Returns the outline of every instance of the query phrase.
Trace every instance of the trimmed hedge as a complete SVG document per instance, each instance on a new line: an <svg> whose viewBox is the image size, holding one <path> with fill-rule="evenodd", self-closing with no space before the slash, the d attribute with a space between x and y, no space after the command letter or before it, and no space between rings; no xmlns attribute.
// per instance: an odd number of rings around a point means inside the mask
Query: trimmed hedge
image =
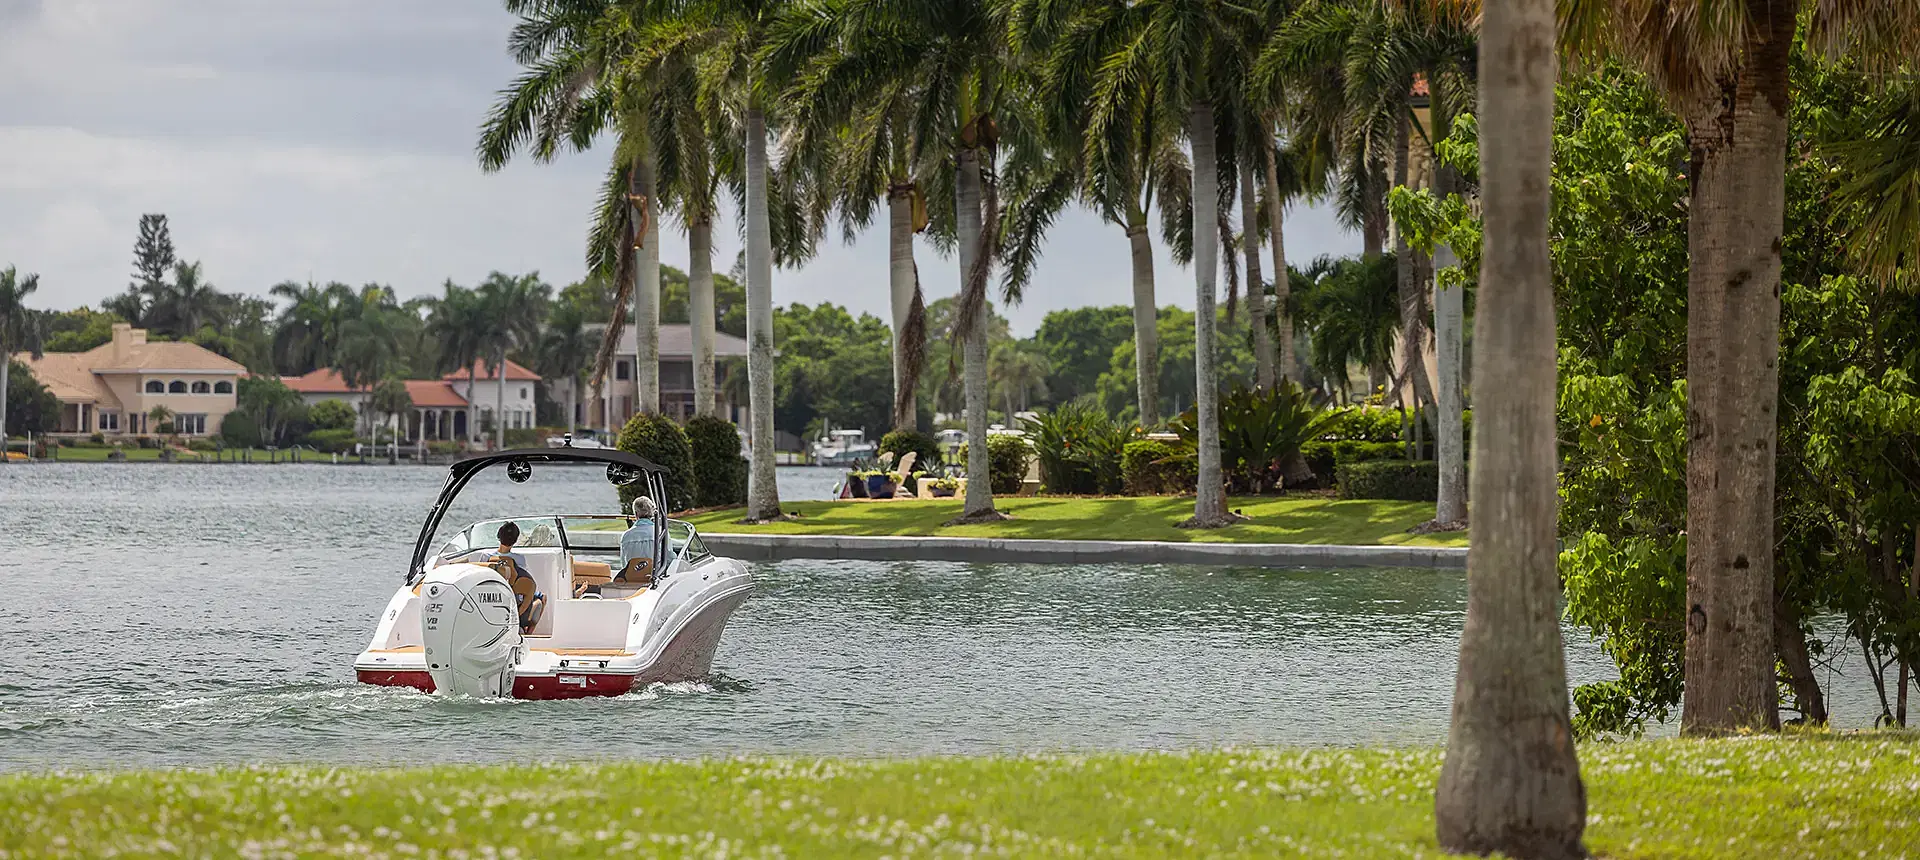
<svg viewBox="0 0 1920 860"><path fill-rule="evenodd" d="M705 415L692 418L684 429L690 447L695 501L700 507L717 507L741 505L747 501L748 461L742 456L740 437L734 424L719 417Z"/></svg>
<svg viewBox="0 0 1920 860"><path fill-rule="evenodd" d="M1033 451L1022 437L1006 434L988 436L989 472L989 488L996 495L1013 495L1019 492L1024 481ZM968 456L968 444L963 442L956 454L957 463L964 469Z"/></svg>
<svg viewBox="0 0 1920 860"><path fill-rule="evenodd" d="M1438 467L1434 461L1375 460L1343 464L1336 467L1339 496L1343 499L1374 499L1433 502L1437 500Z"/></svg>
<svg viewBox="0 0 1920 860"><path fill-rule="evenodd" d="M354 432L350 429L317 429L307 434L301 439L301 444L324 453L343 453L351 450L354 440ZM143 436L142 447L147 447Z"/></svg>
<svg viewBox="0 0 1920 860"><path fill-rule="evenodd" d="M1301 446L1301 456L1315 475L1317 485L1323 487L1334 486L1337 480L1336 467L1342 464L1381 460L1405 460L1406 446L1398 442L1374 442L1351 440L1333 441L1312 441Z"/></svg>
<svg viewBox="0 0 1920 860"><path fill-rule="evenodd" d="M1180 495L1194 492L1197 485L1197 464L1191 453L1176 445L1153 439L1143 439L1130 442L1124 447L1122 455L1122 470L1127 492L1136 495Z"/></svg>
<svg viewBox="0 0 1920 860"><path fill-rule="evenodd" d="M257 424L251 416L243 410L234 410L223 419L220 436L228 447L245 448L258 447L262 441Z"/></svg>
<svg viewBox="0 0 1920 860"><path fill-rule="evenodd" d="M687 436L678 424L663 415L644 413L634 416L620 432L616 447L650 461L665 470L664 480L667 500L654 500L669 512L684 510L694 507L695 497L692 452ZM643 481L619 490L620 501L623 509L628 507L633 499L642 494Z"/></svg>

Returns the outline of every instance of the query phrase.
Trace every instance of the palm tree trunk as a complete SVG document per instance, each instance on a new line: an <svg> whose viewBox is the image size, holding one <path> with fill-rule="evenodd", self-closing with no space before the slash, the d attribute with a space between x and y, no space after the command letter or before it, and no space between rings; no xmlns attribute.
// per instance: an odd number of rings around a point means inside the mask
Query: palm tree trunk
<svg viewBox="0 0 1920 860"><path fill-rule="evenodd" d="M1212 226L1219 212L1214 118L1210 104L1196 99L1190 111L1189 135L1193 158L1192 207L1193 263L1196 281L1196 303L1195 318L1196 408L1198 428L1198 481L1194 516L1182 525L1201 528L1223 527L1233 521L1227 512L1221 459L1215 356L1216 310L1216 280L1219 265L1218 252L1219 233Z"/></svg>
<svg viewBox="0 0 1920 860"><path fill-rule="evenodd" d="M1437 790L1436 823L1439 846L1451 852L1538 858L1582 858L1586 802L1573 743L1558 601L1555 411L1555 325L1548 236L1551 136L1556 69L1554 0L1512 0L1486 5L1482 36L1483 165L1484 249L1476 339L1484 377L1502 380L1479 395L1473 478L1477 509L1469 559L1467 616L1461 642L1448 747Z"/></svg>
<svg viewBox="0 0 1920 860"><path fill-rule="evenodd" d="M506 387L506 348L503 344L496 349L496 377L495 450L505 450L504 436L506 423L504 406Z"/></svg>
<svg viewBox="0 0 1920 860"><path fill-rule="evenodd" d="M915 426L917 410L909 383L908 361L912 361L905 338L908 331L916 280L913 240L912 208L913 192L911 185L896 184L889 188L888 198L889 232L889 271L893 340L892 356L896 429L912 430Z"/></svg>
<svg viewBox="0 0 1920 860"><path fill-rule="evenodd" d="M1256 386L1271 391L1275 382L1275 367L1273 339L1267 323L1265 286L1262 277L1260 257L1260 239L1257 222L1258 204L1254 189L1253 168L1250 160L1243 159L1238 166L1242 235L1241 243L1246 267L1247 314L1252 335L1252 346L1256 363Z"/></svg>
<svg viewBox="0 0 1920 860"><path fill-rule="evenodd" d="M1795 16L1779 14L1766 0L1746 0L1753 24L1740 54L1742 65L1709 88L1716 96L1686 110L1693 167L1689 234L1688 359L1687 629L1682 724L1684 733L1716 733L1744 728L1773 729L1779 726L1773 640L1773 523L1781 268L1780 239L1784 223L1784 154L1787 142L1788 62Z"/></svg>
<svg viewBox="0 0 1920 860"><path fill-rule="evenodd" d="M781 517L775 470L773 413L774 385L771 277L771 241L768 205L766 134L764 113L757 104L750 104L747 111L747 265L749 405L752 428L748 520L765 520Z"/></svg>
<svg viewBox="0 0 1920 860"><path fill-rule="evenodd" d="M995 509L991 489L987 415L989 399L987 333L991 318L991 311L983 306L970 332L965 333L962 347L964 394L968 447L966 489L962 517L990 515ZM956 198L956 223L959 267L964 295L969 274L975 267L983 227L981 209L981 175L978 149L965 146L957 155Z"/></svg>
<svg viewBox="0 0 1920 860"><path fill-rule="evenodd" d="M1464 325L1463 288L1457 285L1449 287L1438 284L1436 276L1435 322L1437 331L1438 411L1437 457L1439 477L1435 521L1446 526L1465 522L1468 515L1466 494L1468 477L1464 449L1464 403L1462 379L1462 332ZM1435 270L1457 264L1451 248L1441 244L1434 253Z"/></svg>
<svg viewBox="0 0 1920 860"><path fill-rule="evenodd" d="M716 387L714 345L716 335L714 286L711 240L712 223L710 213L702 212L694 218L689 228L689 318L691 325L693 361L694 409L697 415L712 416L716 411Z"/></svg>
<svg viewBox="0 0 1920 860"><path fill-rule="evenodd" d="M1136 380L1140 426L1153 427L1159 423L1158 392L1157 308L1153 256L1145 212L1129 213L1129 223L1126 230L1130 246L1132 269Z"/></svg>
<svg viewBox="0 0 1920 860"><path fill-rule="evenodd" d="M641 414L659 413L659 324L660 270L658 236L659 207L656 198L655 161L650 148L636 160L636 191L645 198L646 226L640 248L636 250L636 280L633 295L633 313L636 332L635 382L636 388L636 413Z"/></svg>
<svg viewBox="0 0 1920 860"><path fill-rule="evenodd" d="M1265 183L1268 200L1270 237L1274 271L1274 304L1277 323L1277 376L1283 380L1292 377L1295 364L1293 325L1287 309L1290 296L1290 276L1284 244L1284 205L1280 195L1274 146L1268 140L1268 145L1263 147L1267 170Z"/></svg>
<svg viewBox="0 0 1920 860"><path fill-rule="evenodd" d="M567 379L568 389L567 416L567 435L570 439L575 435L577 416L580 402L579 381L579 375L577 371Z"/></svg>
<svg viewBox="0 0 1920 860"><path fill-rule="evenodd" d="M1423 311L1424 294L1412 248L1408 244L1404 231L1394 224L1391 230L1396 256L1401 324L1401 386L1411 386L1413 393L1413 408L1425 410L1435 405L1435 398L1424 360L1427 337ZM1397 127L1393 187L1406 187L1409 179L1410 122L1403 118Z"/></svg>

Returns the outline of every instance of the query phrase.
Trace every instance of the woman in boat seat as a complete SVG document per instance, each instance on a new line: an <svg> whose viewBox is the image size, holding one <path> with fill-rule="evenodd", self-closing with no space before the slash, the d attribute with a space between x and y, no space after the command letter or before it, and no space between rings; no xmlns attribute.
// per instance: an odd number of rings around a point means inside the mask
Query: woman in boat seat
<svg viewBox="0 0 1920 860"><path fill-rule="evenodd" d="M523 634L530 633L538 622L544 610L546 599L530 572L525 557L511 551L521 534L517 523L509 521L501 526L496 534L500 544L497 551L478 550L468 556L468 561L493 566L507 581L515 595Z"/></svg>

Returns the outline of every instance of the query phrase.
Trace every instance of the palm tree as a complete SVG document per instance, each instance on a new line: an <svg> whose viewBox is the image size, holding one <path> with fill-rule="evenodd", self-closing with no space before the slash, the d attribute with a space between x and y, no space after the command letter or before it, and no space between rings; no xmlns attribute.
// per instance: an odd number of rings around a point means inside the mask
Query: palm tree
<svg viewBox="0 0 1920 860"><path fill-rule="evenodd" d="M1385 381L1400 323L1396 293L1397 287L1390 263L1382 258L1334 261L1324 257L1315 260L1302 274L1309 287L1293 295L1299 306L1299 314L1312 333L1308 363L1320 377L1344 392L1351 388L1348 367L1356 363L1369 371L1369 392Z"/></svg>
<svg viewBox="0 0 1920 860"><path fill-rule="evenodd" d="M1920 36L1920 5L1906 0L1865 0L1843 3L1766 0L1714 4L1701 0L1614 0L1610 3L1570 4L1560 29L1563 47L1579 54L1620 54L1641 65L1682 117L1691 147L1688 294L1688 456L1687 626L1681 730L1690 734L1779 727L1774 645L1774 491L1777 420L1781 256L1778 242L1784 227L1790 53L1806 6L1806 42L1870 65L1889 66L1910 58L1913 39Z"/></svg>
<svg viewBox="0 0 1920 860"><path fill-rule="evenodd" d="M1186 207L1196 283L1195 337L1199 476L1194 516L1182 525L1204 528L1226 526L1240 519L1227 511L1220 455L1215 358L1216 325L1215 291L1219 260L1220 181L1217 109L1231 105L1243 85L1248 52L1243 41L1252 17L1247 8L1224 0L1141 0L1126 4L1091 3L1102 15L1103 45L1089 54L1098 61L1092 92L1090 136L1108 137L1113 124L1129 116L1126 106L1143 87L1151 100L1145 106L1160 122L1184 126L1192 157L1191 205Z"/></svg>
<svg viewBox="0 0 1920 860"><path fill-rule="evenodd" d="M994 390L1006 405L1006 421L1012 426L1016 412L1015 403L1017 399L1022 410L1028 407L1030 395L1046 396L1045 378L1052 368L1043 356L1021 348L1013 342L1005 342L996 346L990 358L990 376Z"/></svg>
<svg viewBox="0 0 1920 860"><path fill-rule="evenodd" d="M344 284L330 283L323 287L309 283L303 286L293 282L284 282L269 289L271 295L289 301L276 322L272 340L273 361L277 370L286 375L301 375L318 368L332 365L340 327L347 317L346 310L356 300L353 291Z"/></svg>
<svg viewBox="0 0 1920 860"><path fill-rule="evenodd" d="M374 383L398 374L402 364L394 318L401 312L390 287L369 283L342 309L344 317L337 330L337 338L332 350L333 364L350 390L368 390ZM371 433L372 413L363 409Z"/></svg>
<svg viewBox="0 0 1920 860"><path fill-rule="evenodd" d="M4 443L7 413L7 395L13 354L17 351L29 352L35 360L41 357L43 334L38 314L24 306L25 297L37 291L39 278L37 274L20 275L13 265L0 270L0 441ZM4 444L0 444L0 462L6 462Z"/></svg>
<svg viewBox="0 0 1920 860"><path fill-rule="evenodd" d="M536 272L514 277L494 271L477 288L479 328L492 352L489 365L497 380L494 417L496 449L504 449L506 424L505 404L507 355L509 351L534 348L538 342L551 291L549 286L540 280Z"/></svg>
<svg viewBox="0 0 1920 860"><path fill-rule="evenodd" d="M581 377L594 358L594 344L585 329L585 321L580 310L574 305L562 303L556 305L540 338L537 354L542 377L552 380L564 379L567 384L567 431L570 436L575 432L576 416L580 401Z"/></svg>
<svg viewBox="0 0 1920 860"><path fill-rule="evenodd" d="M429 337L438 345L436 370L440 373L464 371L467 375L466 398L466 437L461 441L470 446L477 432L475 412L478 399L476 369L487 352L485 308L475 293L448 280L443 286L443 293L429 314L425 329Z"/></svg>
<svg viewBox="0 0 1920 860"><path fill-rule="evenodd" d="M396 419L412 409L411 397L403 381L396 377L385 379L373 387L366 402L369 410L383 417L383 422L391 427L394 435L389 450L389 463L397 462L398 443L401 432Z"/></svg>
<svg viewBox="0 0 1920 860"><path fill-rule="evenodd" d="M193 335L205 324L217 319L219 306L225 298L213 285L204 281L200 262L176 261L173 266L173 284L161 283L150 299L145 313L154 327L163 333L183 338Z"/></svg>
<svg viewBox="0 0 1920 860"><path fill-rule="evenodd" d="M1435 801L1438 842L1448 852L1540 858L1584 858L1585 793L1572 740L1568 694L1558 608L1555 401L1555 326L1548 229L1555 73L1553 0L1511 0L1488 4L1483 25L1482 128L1484 247L1476 336L1482 377L1502 381L1480 392L1472 475L1476 512L1470 546L1468 611L1461 646L1448 747Z"/></svg>

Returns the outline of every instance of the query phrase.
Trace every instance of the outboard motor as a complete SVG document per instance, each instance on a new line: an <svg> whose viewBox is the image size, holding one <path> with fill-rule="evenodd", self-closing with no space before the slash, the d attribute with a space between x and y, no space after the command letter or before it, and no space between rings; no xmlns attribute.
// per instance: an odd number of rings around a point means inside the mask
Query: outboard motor
<svg viewBox="0 0 1920 860"><path fill-rule="evenodd" d="M421 586L423 609L421 613L422 639L427 666L436 692L481 697L512 696L515 665L520 661L522 641L515 595L500 574L488 567L458 562L428 570Z"/></svg>

